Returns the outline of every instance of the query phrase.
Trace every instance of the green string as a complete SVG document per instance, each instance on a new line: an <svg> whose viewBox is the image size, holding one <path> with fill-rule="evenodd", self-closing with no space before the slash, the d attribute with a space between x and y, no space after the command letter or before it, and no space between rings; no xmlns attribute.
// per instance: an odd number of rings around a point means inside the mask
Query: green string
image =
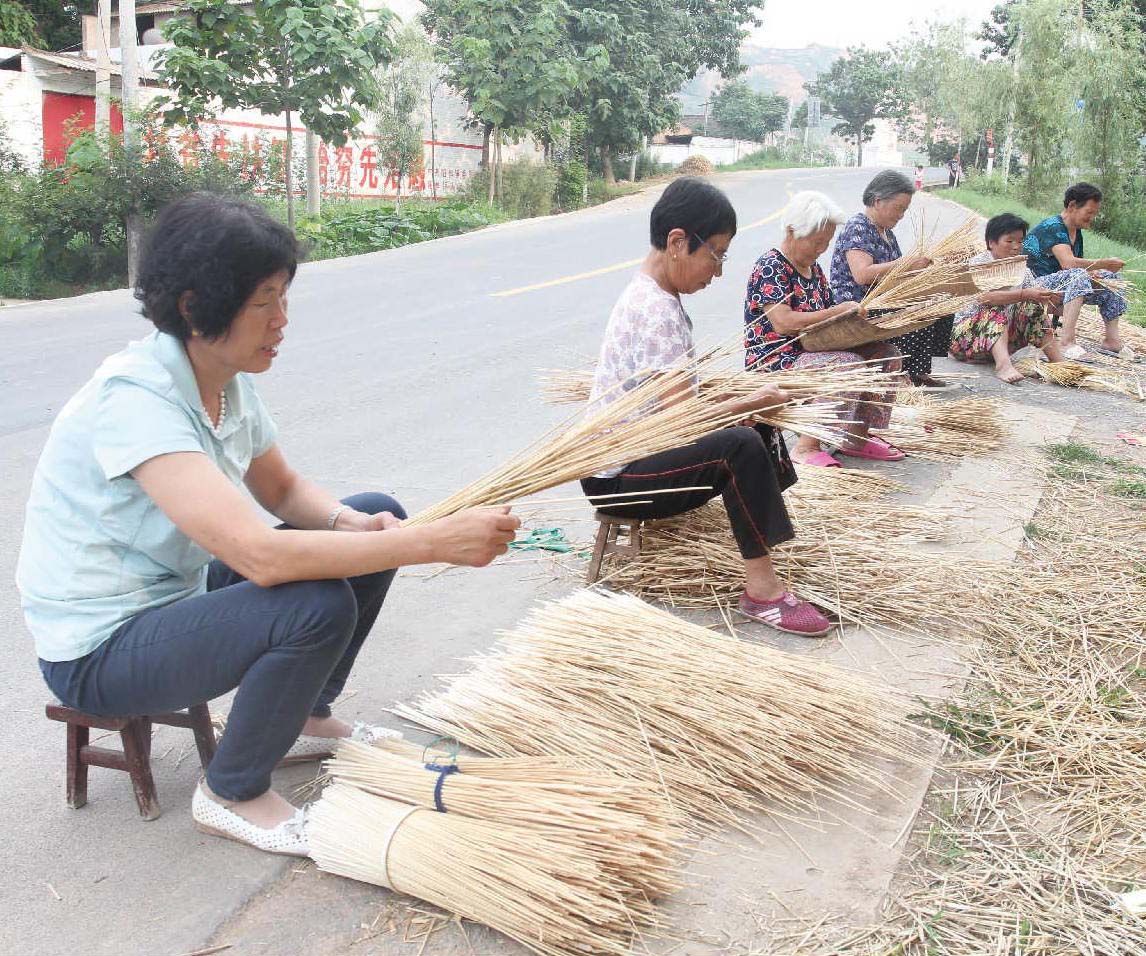
<svg viewBox="0 0 1146 956"><path fill-rule="evenodd" d="M509 548L522 551L535 550L543 550L561 553L567 553L574 550L574 546L569 542L562 528L541 528L533 530L528 534L509 543Z"/></svg>

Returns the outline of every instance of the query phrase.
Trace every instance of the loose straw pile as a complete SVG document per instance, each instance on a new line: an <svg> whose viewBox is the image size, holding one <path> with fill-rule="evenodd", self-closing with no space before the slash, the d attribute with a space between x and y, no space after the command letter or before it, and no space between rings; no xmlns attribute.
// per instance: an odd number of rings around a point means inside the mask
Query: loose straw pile
<svg viewBox="0 0 1146 956"><path fill-rule="evenodd" d="M993 399L973 398L942 402L930 398L911 395L911 405L894 405L890 426L886 429L873 431L904 451L918 456L943 459L985 454L999 449L1008 439L1008 430L1002 418L1000 402Z"/></svg>
<svg viewBox="0 0 1146 956"><path fill-rule="evenodd" d="M533 829L488 822L458 814L442 813L368 793L343 784L334 784L308 812L308 840L312 857L322 870L406 893L504 933L542 956L627 956L636 923L617 880L589 855Z"/></svg>
<svg viewBox="0 0 1146 956"><path fill-rule="evenodd" d="M697 824L739 823L738 812L754 808L762 798L786 813L806 814L817 797L853 804L855 787L871 785L875 758L917 756L919 737L906 720L910 702L891 688L879 687L817 659L785 653L732 638L689 623L627 595L582 591L538 609L463 674L450 678L446 690L395 709L396 714L486 753L501 755L565 755L587 760L663 788L676 811Z"/></svg>
<svg viewBox="0 0 1146 956"><path fill-rule="evenodd" d="M771 550L774 569L789 589L846 622L906 633L919 633L945 629L952 616L978 599L969 591L964 569L955 560L915 549L911 545L943 538L946 523L930 509L840 501L801 505L799 498L788 497L797 537ZM673 519L644 523L641 552L633 557L610 556L605 578L610 586L676 607L713 609L734 604L744 587L744 567L722 503L717 501Z"/></svg>
<svg viewBox="0 0 1146 956"><path fill-rule="evenodd" d="M627 904L646 923L653 921L651 902L679 889L673 874L673 831L679 824L662 794L652 785L564 758L519 758L447 757L403 741L383 740L371 745L344 740L325 768L332 780L376 795L487 822L534 829L538 843L560 844L595 861Z"/></svg>

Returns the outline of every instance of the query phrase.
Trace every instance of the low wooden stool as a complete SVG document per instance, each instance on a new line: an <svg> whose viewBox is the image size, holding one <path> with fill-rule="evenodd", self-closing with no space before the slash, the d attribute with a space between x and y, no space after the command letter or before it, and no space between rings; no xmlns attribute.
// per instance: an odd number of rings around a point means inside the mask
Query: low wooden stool
<svg viewBox="0 0 1146 956"><path fill-rule="evenodd" d="M57 703L48 703L45 708L46 717L67 724L66 786L68 806L78 809L87 803L88 766L98 766L127 772L130 776L141 816L148 821L156 819L161 813L150 764L152 724L161 724L192 729L202 766L205 770L216 751L216 741L207 703L197 704L179 712L125 717L107 717L90 715ZM88 744L90 728L118 731L122 741L122 751Z"/></svg>
<svg viewBox="0 0 1146 956"><path fill-rule="evenodd" d="M641 552L641 519L622 517L597 511L594 516L599 523L592 556L587 571L587 584L594 584L600 577L600 570L605 557L614 553L635 557ZM622 534L628 539L626 544L619 543L618 538Z"/></svg>

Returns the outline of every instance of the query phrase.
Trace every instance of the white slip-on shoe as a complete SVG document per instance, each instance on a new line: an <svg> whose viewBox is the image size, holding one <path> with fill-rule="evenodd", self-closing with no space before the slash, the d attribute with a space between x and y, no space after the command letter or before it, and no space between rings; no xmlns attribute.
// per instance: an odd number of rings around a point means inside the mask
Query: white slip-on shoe
<svg viewBox="0 0 1146 956"><path fill-rule="evenodd" d="M292 818L272 828L259 827L211 798L203 790L201 785L197 785L192 804L192 815L196 826L200 831L235 841L269 853L309 858L305 826L306 821L305 810L298 809Z"/></svg>
<svg viewBox="0 0 1146 956"><path fill-rule="evenodd" d="M278 766L288 766L300 763L325 760L331 758L340 738L323 737L308 735L300 735L288 751L280 761ZM353 726L349 739L362 743L371 744L378 740L387 738L398 739L402 736L400 732L379 726L370 725L358 720Z"/></svg>
<svg viewBox="0 0 1146 956"><path fill-rule="evenodd" d="M1063 355L1065 359L1078 361L1087 357L1087 350L1081 344L1076 343L1063 350Z"/></svg>

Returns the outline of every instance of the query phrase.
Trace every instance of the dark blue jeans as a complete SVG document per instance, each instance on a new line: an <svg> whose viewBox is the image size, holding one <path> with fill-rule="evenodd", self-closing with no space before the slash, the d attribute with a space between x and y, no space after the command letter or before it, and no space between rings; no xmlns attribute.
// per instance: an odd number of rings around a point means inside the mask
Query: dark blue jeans
<svg viewBox="0 0 1146 956"><path fill-rule="evenodd" d="M108 640L84 657L69 662L39 662L46 682L62 703L91 714L121 716L166 712L207 701L238 688L217 753L207 772L208 786L221 798L237 801L252 799L269 790L272 771L297 738L309 716L330 716L330 704L341 693L358 653L379 612L396 571L390 570L353 578L294 582L262 589L217 560L209 566L207 593L139 614L122 624ZM388 511L403 519L406 513L391 496L368 492L344 499L344 503L369 514Z"/></svg>

